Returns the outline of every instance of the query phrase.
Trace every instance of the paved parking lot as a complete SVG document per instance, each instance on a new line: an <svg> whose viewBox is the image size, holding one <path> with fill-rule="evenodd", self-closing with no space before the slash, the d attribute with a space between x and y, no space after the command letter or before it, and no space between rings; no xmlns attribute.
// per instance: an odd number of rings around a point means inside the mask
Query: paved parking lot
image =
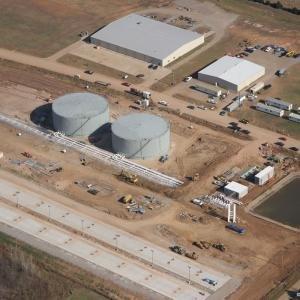
<svg viewBox="0 0 300 300"><path fill-rule="evenodd" d="M190 281L195 285L201 287L213 293L222 287L231 280L230 276L214 270L184 257L175 254L169 251L117 228L85 215L71 209L61 204L21 187L17 186L6 180L0 178L0 196L14 203L18 206L25 207L46 217L53 220L89 235L106 244L126 252L159 268L164 270L178 278L182 278L185 281ZM212 279L218 283L214 286L202 280L206 278Z"/></svg>
<svg viewBox="0 0 300 300"><path fill-rule="evenodd" d="M174 299L183 300L188 299L199 300L203 300L209 297L209 293L192 286L185 282L177 279L169 275L157 271L132 259L125 257L114 251L101 246L100 245L71 234L51 224L39 220L34 217L15 208L10 207L0 202L0 223L10 226L38 239L51 244L77 257L82 258L96 267L101 267L110 271L122 277L124 277L138 284L162 295Z"/></svg>

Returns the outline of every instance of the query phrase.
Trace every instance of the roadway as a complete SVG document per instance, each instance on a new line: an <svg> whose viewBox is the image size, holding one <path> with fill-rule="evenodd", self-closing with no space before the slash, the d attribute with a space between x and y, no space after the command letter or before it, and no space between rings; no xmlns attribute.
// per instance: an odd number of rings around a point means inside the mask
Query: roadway
<svg viewBox="0 0 300 300"><path fill-rule="evenodd" d="M92 238L113 249L117 249L150 265L152 265L158 270L162 270L166 273L181 279L185 282L190 280L194 285L207 291L213 293L225 286L232 278L228 275L217 271L189 259L173 253L170 250L164 249L152 243L133 235L114 226L105 223L86 214L71 209L64 205L30 190L24 187L19 186L8 180L0 178L0 197L5 199L15 206L24 208L49 220L54 221L58 224L65 226ZM214 286L204 281L205 277L214 280L218 283Z"/></svg>
<svg viewBox="0 0 300 300"><path fill-rule="evenodd" d="M96 243L74 235L54 225L38 219L16 208L13 208L0 202L0 225L6 225L28 235L27 243L30 242L30 238L35 238L47 244L50 244L74 257L73 262L77 265L76 258L83 259L86 264L91 264L95 268L101 268L111 272L120 277L120 280L130 280L126 288L130 288L130 281L142 287L148 291L149 299L157 299L156 292L160 295L171 299L186 300L203 300L209 297L210 294L193 286L188 283L161 272L157 271L149 266L143 265L139 261L127 258L115 251L106 248ZM131 290L135 290L133 286Z"/></svg>

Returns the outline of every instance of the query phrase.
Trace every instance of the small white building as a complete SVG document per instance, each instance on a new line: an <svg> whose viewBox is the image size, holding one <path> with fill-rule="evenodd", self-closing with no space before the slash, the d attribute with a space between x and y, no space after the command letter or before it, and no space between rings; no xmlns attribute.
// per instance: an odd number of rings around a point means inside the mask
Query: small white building
<svg viewBox="0 0 300 300"><path fill-rule="evenodd" d="M264 104L259 102L259 103L256 104L256 110L257 110L267 113L277 116L282 117L284 114L284 110L271 106L267 105Z"/></svg>
<svg viewBox="0 0 300 300"><path fill-rule="evenodd" d="M225 195L229 196L233 198L240 199L244 197L244 196L248 194L248 187L239 183L232 181L224 187L224 191Z"/></svg>
<svg viewBox="0 0 300 300"><path fill-rule="evenodd" d="M280 100L273 98L269 97L271 98L266 99L265 104L276 107L277 108L290 111L292 109L293 105L290 103Z"/></svg>
<svg viewBox="0 0 300 300"><path fill-rule="evenodd" d="M274 167L270 166L268 166L261 171L255 175L254 180L256 184L260 185L260 186L265 184L268 181L274 176Z"/></svg>
<svg viewBox="0 0 300 300"><path fill-rule="evenodd" d="M289 117L289 120L300 123L300 114L290 113L288 119Z"/></svg>
<svg viewBox="0 0 300 300"><path fill-rule="evenodd" d="M222 92L222 90L217 86L212 85L201 82L203 83L195 85L192 88L196 90L212 96L217 97L221 96Z"/></svg>

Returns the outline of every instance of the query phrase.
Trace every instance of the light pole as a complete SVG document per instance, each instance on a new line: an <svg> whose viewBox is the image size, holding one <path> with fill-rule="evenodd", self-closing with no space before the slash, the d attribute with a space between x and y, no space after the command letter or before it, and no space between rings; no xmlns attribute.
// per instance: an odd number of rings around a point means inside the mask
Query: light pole
<svg viewBox="0 0 300 300"><path fill-rule="evenodd" d="M154 251L155 250L151 249L151 265L153 268L153 261Z"/></svg>
<svg viewBox="0 0 300 300"><path fill-rule="evenodd" d="M188 266L189 274L189 278L188 276L189 280L188 278L188 284L191 284L190 275L191 266Z"/></svg>
<svg viewBox="0 0 300 300"><path fill-rule="evenodd" d="M48 221L50 221L50 211L51 207L52 206L48 205Z"/></svg>
<svg viewBox="0 0 300 300"><path fill-rule="evenodd" d="M118 238L121 236L118 234L117 233L113 239L113 241L114 239L116 243L115 250L118 251Z"/></svg>

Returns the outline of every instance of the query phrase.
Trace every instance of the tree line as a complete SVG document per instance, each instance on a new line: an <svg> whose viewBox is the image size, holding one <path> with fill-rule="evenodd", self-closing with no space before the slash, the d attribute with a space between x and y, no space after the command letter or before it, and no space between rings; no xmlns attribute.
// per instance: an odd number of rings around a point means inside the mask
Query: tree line
<svg viewBox="0 0 300 300"><path fill-rule="evenodd" d="M300 15L300 9L299 9L295 7L291 8L287 7L284 6L280 1L274 2L267 0L247 0L250 1L255 2L270 6L276 9L280 9L297 15Z"/></svg>

